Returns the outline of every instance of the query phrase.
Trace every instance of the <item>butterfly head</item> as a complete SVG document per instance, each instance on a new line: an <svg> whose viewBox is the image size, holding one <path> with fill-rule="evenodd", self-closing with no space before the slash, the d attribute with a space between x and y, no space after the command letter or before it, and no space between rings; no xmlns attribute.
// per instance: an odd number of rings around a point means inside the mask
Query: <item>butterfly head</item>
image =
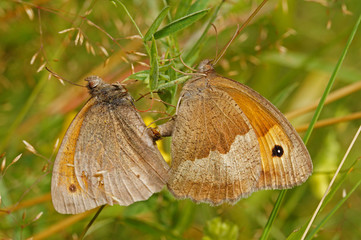
<svg viewBox="0 0 361 240"><path fill-rule="evenodd" d="M118 99L121 99L129 95L127 90L124 86L119 83L115 83L111 84L105 83L100 77L96 76L89 76L84 80L89 82L88 83L87 88L88 88L90 93L93 97L97 97L100 101L107 102L113 102Z"/></svg>
<svg viewBox="0 0 361 240"><path fill-rule="evenodd" d="M96 76L90 76L86 78L85 81L88 81L88 85L87 86L90 91L98 87L99 85L104 84L103 80L100 77Z"/></svg>
<svg viewBox="0 0 361 240"><path fill-rule="evenodd" d="M211 71L214 71L213 64L213 60L208 59L204 59L206 60L201 61L199 65L198 66L198 71L201 73L207 73Z"/></svg>

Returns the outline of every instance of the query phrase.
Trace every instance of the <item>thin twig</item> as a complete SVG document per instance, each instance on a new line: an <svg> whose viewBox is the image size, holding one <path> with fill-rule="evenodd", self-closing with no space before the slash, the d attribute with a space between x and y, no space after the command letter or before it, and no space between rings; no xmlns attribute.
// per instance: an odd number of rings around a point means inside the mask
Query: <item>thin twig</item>
<svg viewBox="0 0 361 240"><path fill-rule="evenodd" d="M224 47L221 51L219 55L215 57L214 65L216 65L219 60L220 60L227 50L228 48L231 44L238 36L240 33L249 23L256 15L266 3L267 1L268 0L263 0L263 1L253 12L248 19L244 22L240 28L239 29L239 25L237 29L237 30L231 39Z"/></svg>
<svg viewBox="0 0 361 240"><path fill-rule="evenodd" d="M316 123L314 126L314 128L318 128L336 124L339 123L353 120L360 119L361 117L361 112L357 112L345 116L332 118L324 119L317 122ZM298 132L303 132L307 130L309 126L309 124L304 124L306 125L299 126L295 128Z"/></svg>

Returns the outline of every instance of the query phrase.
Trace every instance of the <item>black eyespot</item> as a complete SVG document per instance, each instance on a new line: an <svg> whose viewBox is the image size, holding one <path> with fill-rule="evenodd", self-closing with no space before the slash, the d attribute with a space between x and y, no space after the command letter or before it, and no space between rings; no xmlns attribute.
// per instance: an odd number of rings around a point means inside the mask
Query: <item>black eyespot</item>
<svg viewBox="0 0 361 240"><path fill-rule="evenodd" d="M69 189L69 191L73 193L74 191L75 193L77 189L75 185L74 184L70 184Z"/></svg>
<svg viewBox="0 0 361 240"><path fill-rule="evenodd" d="M282 157L284 152L284 151L282 147L282 146L277 145L276 144L272 150L272 157Z"/></svg>

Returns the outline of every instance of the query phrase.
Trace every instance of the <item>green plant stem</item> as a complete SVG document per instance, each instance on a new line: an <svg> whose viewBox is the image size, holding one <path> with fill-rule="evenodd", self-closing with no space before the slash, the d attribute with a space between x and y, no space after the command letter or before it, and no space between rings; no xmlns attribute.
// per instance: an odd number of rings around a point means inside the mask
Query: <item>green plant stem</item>
<svg viewBox="0 0 361 240"><path fill-rule="evenodd" d="M124 4L119 0L114 0L120 5L121 5L128 16L138 32L138 33L141 37L142 39L144 38L140 30L135 21L132 17L131 15Z"/></svg>
<svg viewBox="0 0 361 240"><path fill-rule="evenodd" d="M148 46L144 40L144 37L135 21L124 4L119 0L114 0L120 5L121 5L124 10L128 16L135 27L138 33L142 39L143 43L144 46L147 52L148 56L150 56L150 50Z"/></svg>
<svg viewBox="0 0 361 240"><path fill-rule="evenodd" d="M269 233L273 223L275 219L278 214L279 210L286 195L287 191L288 190L282 190L279 195L277 199L273 209L267 222L263 232L260 238L260 240L264 240L268 238Z"/></svg>
<svg viewBox="0 0 361 240"><path fill-rule="evenodd" d="M80 240L84 239L85 236L87 232L95 221L106 205L102 205L97 211L93 218L91 220L83 231L79 238Z"/></svg>

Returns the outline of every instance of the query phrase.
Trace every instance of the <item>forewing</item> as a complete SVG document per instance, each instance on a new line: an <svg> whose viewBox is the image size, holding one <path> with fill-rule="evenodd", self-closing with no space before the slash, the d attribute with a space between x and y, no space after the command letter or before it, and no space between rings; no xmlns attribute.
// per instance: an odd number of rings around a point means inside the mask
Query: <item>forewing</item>
<svg viewBox="0 0 361 240"><path fill-rule="evenodd" d="M261 164L260 151L255 133L251 128L247 119L237 106L236 102L226 94L211 88L207 88L201 92L188 90L182 96L180 102L174 131L172 137L172 162L170 178L168 186L175 196L179 198L190 198L195 201L207 202L216 205L226 201L234 203L241 197L245 197L254 191L261 171Z"/></svg>
<svg viewBox="0 0 361 240"><path fill-rule="evenodd" d="M280 189L289 188L302 183L312 174L312 161L306 148L298 134L283 114L266 99L256 92L248 87L235 81L220 76L213 79L209 84L227 93L237 104L247 117L254 131L256 132L262 155L262 171L258 183L258 189Z"/></svg>
<svg viewBox="0 0 361 240"><path fill-rule="evenodd" d="M66 135L67 149L72 155L62 152L61 156L66 155L73 159L73 164L66 165L73 174L71 178L63 176L61 181L67 182L65 191L54 186L53 202L55 201L58 206L57 211L64 213L80 213L104 204L114 205L112 204L128 205L136 201L145 200L155 192L160 191L165 184L168 176L168 167L149 134L141 118L128 100L124 99L121 104L97 103L91 105L87 104L78 115L82 117L81 129L77 136L77 140L67 141L75 138L72 128L74 120ZM61 162L59 165L65 168Z"/></svg>

